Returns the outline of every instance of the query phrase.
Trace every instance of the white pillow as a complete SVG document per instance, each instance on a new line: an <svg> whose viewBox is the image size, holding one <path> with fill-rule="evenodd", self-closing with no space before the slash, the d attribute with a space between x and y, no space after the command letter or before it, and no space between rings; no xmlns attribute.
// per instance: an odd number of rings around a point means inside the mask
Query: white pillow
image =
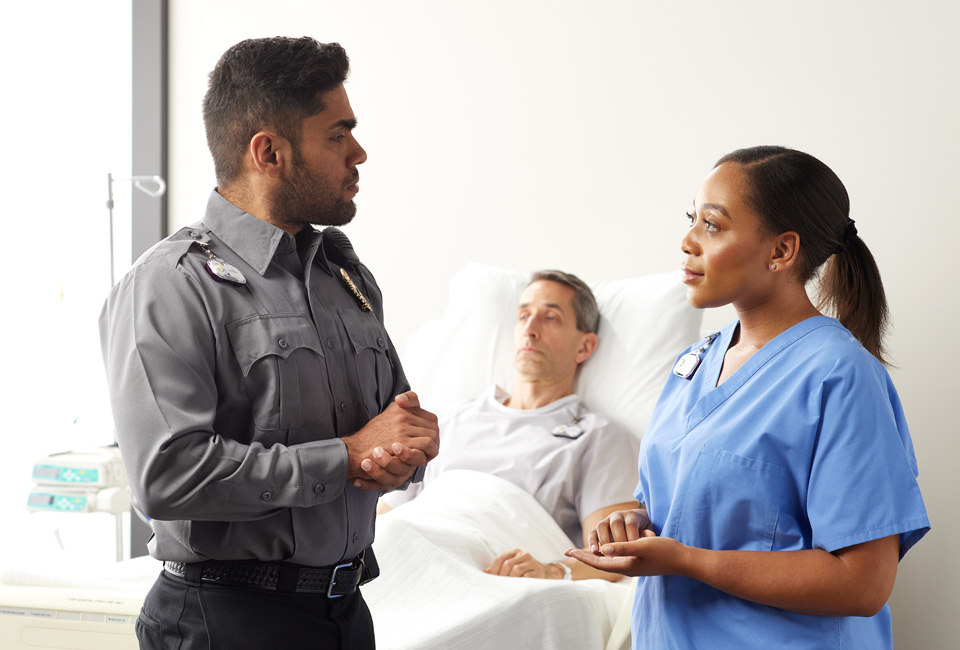
<svg viewBox="0 0 960 650"><path fill-rule="evenodd" d="M678 270L626 280L588 282L600 308L599 345L590 359L584 364L575 387L583 403L625 425L638 438L642 436L664 383L679 352L699 339L703 311L688 306ZM513 383L514 329L518 300L531 274L471 263L451 277L449 306L441 319L426 323L407 339L403 361L406 376L427 410L441 411L478 396L493 382L510 391Z"/></svg>

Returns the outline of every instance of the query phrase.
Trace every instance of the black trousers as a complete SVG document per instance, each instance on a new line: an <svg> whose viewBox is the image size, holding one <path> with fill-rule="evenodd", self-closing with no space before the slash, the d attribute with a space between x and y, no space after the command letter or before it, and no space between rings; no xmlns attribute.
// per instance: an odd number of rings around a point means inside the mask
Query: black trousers
<svg viewBox="0 0 960 650"><path fill-rule="evenodd" d="M224 586L207 582L194 586L164 571L148 593L135 627L141 650L375 650L372 618L359 590L342 598L328 599L325 594L303 593L284 593L252 587Z"/></svg>

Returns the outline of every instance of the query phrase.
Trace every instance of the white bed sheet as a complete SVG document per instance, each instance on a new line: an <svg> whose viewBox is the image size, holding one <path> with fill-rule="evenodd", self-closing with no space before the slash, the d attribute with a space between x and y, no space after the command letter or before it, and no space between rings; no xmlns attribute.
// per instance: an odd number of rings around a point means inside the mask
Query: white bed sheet
<svg viewBox="0 0 960 650"><path fill-rule="evenodd" d="M443 474L425 488L418 498L378 518L374 549L381 567L381 577L362 588L375 622L379 649L386 650L462 650L497 648L551 650L603 650L629 596L632 584L592 580L571 582L491 576L482 572L498 553L520 547L541 559L559 559L571 542L532 496L503 479L485 473L457 470Z"/></svg>

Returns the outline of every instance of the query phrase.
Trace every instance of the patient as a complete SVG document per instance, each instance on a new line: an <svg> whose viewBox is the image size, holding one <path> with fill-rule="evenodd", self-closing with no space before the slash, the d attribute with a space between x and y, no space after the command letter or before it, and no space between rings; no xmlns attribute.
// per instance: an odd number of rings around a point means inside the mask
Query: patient
<svg viewBox="0 0 960 650"><path fill-rule="evenodd" d="M483 395L446 413L440 423L442 445L439 455L428 464L423 482L382 496L377 510L380 514L416 497L425 484L449 469L468 469L490 473L516 484L534 496L576 545L585 544L584 531L590 531L611 512L638 506L633 499L638 451L635 437L600 414L590 412L572 391L579 366L587 361L597 345L598 309L592 292L577 276L558 271L537 271L520 297L515 330L515 380L512 394L492 385ZM497 556L485 572L504 576L567 579L599 578L615 582L620 576L595 569L570 558L535 558L521 549L512 549Z"/></svg>

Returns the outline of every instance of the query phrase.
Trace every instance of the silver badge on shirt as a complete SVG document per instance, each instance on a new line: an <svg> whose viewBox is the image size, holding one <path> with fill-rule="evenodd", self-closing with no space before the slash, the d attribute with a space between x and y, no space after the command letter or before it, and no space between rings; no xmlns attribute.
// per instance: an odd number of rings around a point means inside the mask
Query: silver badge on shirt
<svg viewBox="0 0 960 650"><path fill-rule="evenodd" d="M241 285L246 284L246 279L238 268L230 264L212 252L208 243L198 241L196 242L207 255L209 259L206 262L205 267L211 276L220 281Z"/></svg>

